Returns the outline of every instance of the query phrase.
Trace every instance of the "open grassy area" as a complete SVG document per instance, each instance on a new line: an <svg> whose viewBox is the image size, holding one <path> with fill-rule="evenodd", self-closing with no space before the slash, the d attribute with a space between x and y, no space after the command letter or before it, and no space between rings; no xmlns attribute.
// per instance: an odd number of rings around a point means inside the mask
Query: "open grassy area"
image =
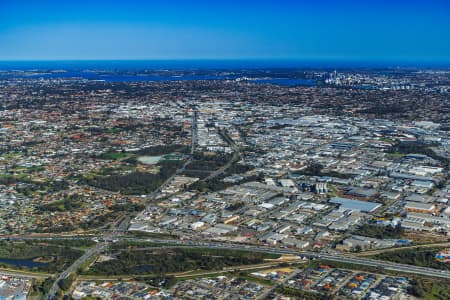
<svg viewBox="0 0 450 300"><path fill-rule="evenodd" d="M241 272L239 275L239 278L245 280L259 284L270 286L274 285L274 283L272 281L258 277L250 275L251 274Z"/></svg>
<svg viewBox="0 0 450 300"><path fill-rule="evenodd" d="M100 155L99 158L109 160L119 160L127 157L128 155L127 153L123 152L107 152Z"/></svg>
<svg viewBox="0 0 450 300"><path fill-rule="evenodd" d="M401 158L406 155L398 152L393 152L395 153L389 153L389 156L393 158Z"/></svg>

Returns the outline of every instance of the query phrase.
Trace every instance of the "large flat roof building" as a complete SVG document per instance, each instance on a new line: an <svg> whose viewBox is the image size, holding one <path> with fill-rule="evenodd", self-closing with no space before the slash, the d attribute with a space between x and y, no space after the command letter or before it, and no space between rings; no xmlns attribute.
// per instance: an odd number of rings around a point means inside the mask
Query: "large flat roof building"
<svg viewBox="0 0 450 300"><path fill-rule="evenodd" d="M382 204L373 202L364 201L360 201L346 198L338 197L334 197L329 200L330 203L339 204L340 204L340 209L346 210L350 210L364 212L372 212L382 206Z"/></svg>

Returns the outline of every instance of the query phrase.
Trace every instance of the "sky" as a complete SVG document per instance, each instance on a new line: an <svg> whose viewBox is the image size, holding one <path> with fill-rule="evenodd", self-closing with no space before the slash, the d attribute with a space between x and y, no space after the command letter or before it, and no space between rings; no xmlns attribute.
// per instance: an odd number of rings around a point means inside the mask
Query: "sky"
<svg viewBox="0 0 450 300"><path fill-rule="evenodd" d="M450 0L317 0L313 1L231 0L226 1L212 0L167 0L163 1L115 0L0 0L0 60L104 60L229 59L388 61L411 61L450 62Z"/></svg>

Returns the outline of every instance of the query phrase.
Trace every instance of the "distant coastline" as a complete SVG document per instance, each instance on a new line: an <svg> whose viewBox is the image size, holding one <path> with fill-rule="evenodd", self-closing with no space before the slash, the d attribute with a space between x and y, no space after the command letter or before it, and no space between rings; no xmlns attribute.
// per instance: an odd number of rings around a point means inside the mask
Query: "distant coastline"
<svg viewBox="0 0 450 300"><path fill-rule="evenodd" d="M430 61L390 61L336 60L259 60L255 59L223 60L195 60L19 60L15 61L0 60L0 70L85 70L87 69L108 70L209 70L244 69L287 69L291 68L296 69L337 69L370 68L374 69L385 68L439 68L450 69L450 61L446 62Z"/></svg>

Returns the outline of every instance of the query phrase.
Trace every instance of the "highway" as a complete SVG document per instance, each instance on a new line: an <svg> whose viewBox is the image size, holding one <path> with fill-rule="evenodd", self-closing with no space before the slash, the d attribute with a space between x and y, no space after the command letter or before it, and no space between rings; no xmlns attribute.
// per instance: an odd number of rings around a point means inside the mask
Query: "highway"
<svg viewBox="0 0 450 300"><path fill-rule="evenodd" d="M172 182L175 177L183 172L187 166L187 165L191 163L193 159L193 155L195 151L195 149L197 138L197 129L198 109L194 108L192 120L191 135L192 135L191 140L191 155L183 164L183 165L176 170L175 173L166 180L154 191L147 196L147 202L150 202L154 200L158 194L158 193L164 189Z"/></svg>
<svg viewBox="0 0 450 300"><path fill-rule="evenodd" d="M336 262L347 263L373 267L386 270L402 272L409 274L416 274L447 279L450 279L450 272L448 271L416 266L397 263L373 259L358 257L354 257L338 254L321 253L305 251L301 252L291 249L283 249L264 246L260 246L236 244L223 243L203 242L186 241L178 240L148 239L146 240L150 242L179 245L177 246L199 247L203 247L221 249L240 250L279 254L281 255L285 254L298 255L308 259L323 259Z"/></svg>
<svg viewBox="0 0 450 300"><path fill-rule="evenodd" d="M319 252L298 251L293 249L279 248L264 246L250 245L234 243L226 243L203 241L180 240L168 239L146 238L132 238L124 236L117 236L114 240L121 241L143 241L162 244L172 247L200 247L237 250L263 252L268 253L297 255L311 259L325 259L331 261L356 264L394 271L450 279L450 272L448 271L410 265L402 264L363 257L352 256L341 254L332 254L323 252ZM105 244L99 243L96 247L90 250L78 260L70 268L61 274L59 278L64 278L84 262L88 258L95 253L100 253ZM81 237L55 237L51 238L47 237L17 236L3 237L3 239L10 238L17 240L23 240L76 239Z"/></svg>
<svg viewBox="0 0 450 300"><path fill-rule="evenodd" d="M174 174L167 179L160 187L147 196L147 202L149 202L153 201L160 191L161 191L171 184L171 183L176 176L183 172L188 164L192 161L192 157L185 161L182 166L176 170Z"/></svg>
<svg viewBox="0 0 450 300"><path fill-rule="evenodd" d="M229 136L224 132L222 132L223 139L224 139L233 150L233 156L225 165L220 168L216 170L203 180L203 181L207 181L212 179L220 175L224 172L234 163L241 157L240 149L239 148Z"/></svg>
<svg viewBox="0 0 450 300"><path fill-rule="evenodd" d="M447 279L450 279L450 273L449 271L390 262L363 257L359 257L340 254L333 254L322 252L318 252L298 251L293 249L279 248L264 246L250 245L234 243L227 243L204 241L179 240L169 239L145 238L133 238L121 236L117 236L114 240L121 241L136 241L157 243L168 245L164 247L196 247L250 251L278 254L282 255L285 254L297 255L309 259L323 259L336 262L348 263L379 268L392 271L403 272L407 274L416 274ZM60 274L59 279L65 278L69 274L80 266L93 254L101 252L104 248L104 244L100 243L96 247L90 250L64 272ZM14 236L16 240L46 240L50 238L38 238ZM70 237L62 237L58 238L54 237L53 239L70 239Z"/></svg>
<svg viewBox="0 0 450 300"><path fill-rule="evenodd" d="M194 107L193 112L191 128L191 155L193 155L195 151L195 147L197 142L197 134L198 127L197 123L198 117L198 111L196 107Z"/></svg>
<svg viewBox="0 0 450 300"><path fill-rule="evenodd" d="M175 239L141 238L137 238L124 236L117 236L109 240L119 241L132 241L147 242L159 244L164 244L164 246L153 246L148 249L172 247L207 248L248 251L270 253L282 255L295 255L305 259L315 260L316 259L321 259L333 262L353 264L357 265L377 268L381 270L386 270L405 273L406 274L414 274L439 278L450 280L450 273L449 271L403 264L363 257L351 256L347 254L334 254L322 252L318 252L300 251L293 249L235 243L208 241L199 241ZM54 299L59 288L58 282L77 270L81 266L91 257L102 252L105 248L106 244L103 242L99 242L96 247L90 249L69 267L61 273L55 281L48 295L47 299ZM80 237L76 236L72 237L64 236L51 238L47 237L14 236L10 238L17 240L39 240L58 239L62 240L67 239L79 239ZM4 239L9 237L1 237Z"/></svg>
<svg viewBox="0 0 450 300"><path fill-rule="evenodd" d="M17 270L0 269L0 276L6 275L4 276L10 276L22 278L37 278L44 279L52 275L50 274L42 273L25 271Z"/></svg>
<svg viewBox="0 0 450 300"><path fill-rule="evenodd" d="M415 245L398 247L390 248L386 248L373 250L363 251L365 252L352 253L352 255L359 257L370 256L387 252L393 252L398 251L416 249L414 250L422 249L438 247L449 247L450 243L448 242L441 243L443 242L439 243L423 244Z"/></svg>
<svg viewBox="0 0 450 300"><path fill-rule="evenodd" d="M57 293L59 289L59 284L58 286L59 281L64 279L68 277L70 274L74 272L85 263L88 259L97 254L98 254L104 249L105 245L104 243L98 243L95 247L88 250L70 266L61 273L59 275L55 281L54 282L48 294L47 299L51 300L56 298Z"/></svg>

